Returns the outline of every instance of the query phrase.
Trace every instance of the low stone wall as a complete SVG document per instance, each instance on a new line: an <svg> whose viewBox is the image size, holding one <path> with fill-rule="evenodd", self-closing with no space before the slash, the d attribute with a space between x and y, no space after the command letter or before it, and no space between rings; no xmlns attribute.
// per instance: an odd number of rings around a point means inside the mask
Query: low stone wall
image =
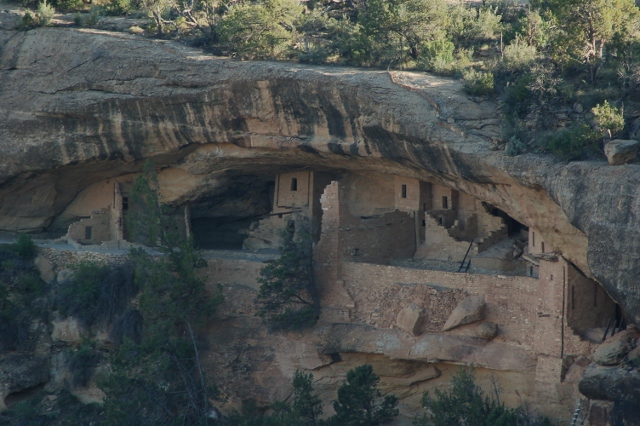
<svg viewBox="0 0 640 426"><path fill-rule="evenodd" d="M377 327L388 328L393 325L399 311L411 303L425 308L427 319L424 331L439 331L451 312L465 295L484 295L486 303L486 321L498 323L500 331L497 340L516 345L528 349L532 349L532 337L537 333L536 326L538 315L550 315L540 310L539 280L532 278L524 277L484 275L415 269L361 263L345 262L342 267L343 278L347 289L356 305L353 316L355 321L367 323ZM446 332L452 334L465 334L465 327ZM542 339L556 339L555 333Z"/></svg>
<svg viewBox="0 0 640 426"><path fill-rule="evenodd" d="M55 272L68 268L81 262L115 263L118 264L126 262L129 258L128 253L117 253L77 250L62 250L51 248L38 248L39 255L45 258L50 262L52 270Z"/></svg>

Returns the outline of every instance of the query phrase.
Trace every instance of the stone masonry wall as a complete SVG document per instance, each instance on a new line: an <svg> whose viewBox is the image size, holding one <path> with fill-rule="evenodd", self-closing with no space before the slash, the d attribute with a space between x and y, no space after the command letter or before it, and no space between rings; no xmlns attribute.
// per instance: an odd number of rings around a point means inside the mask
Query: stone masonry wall
<svg viewBox="0 0 640 426"><path fill-rule="evenodd" d="M538 333L537 322L540 313L541 298L545 296L540 293L540 280L527 277L484 275L414 269L350 262L345 262L342 266L342 277L349 293L355 302L354 319L382 327L390 327L400 310L409 304L413 303L426 308L428 323L424 331L436 331L465 294L485 296L486 306L486 320L498 324L501 331L495 340L510 343L529 350L533 349L533 337ZM453 334L465 334L464 327L447 332ZM542 338L555 339L556 332Z"/></svg>

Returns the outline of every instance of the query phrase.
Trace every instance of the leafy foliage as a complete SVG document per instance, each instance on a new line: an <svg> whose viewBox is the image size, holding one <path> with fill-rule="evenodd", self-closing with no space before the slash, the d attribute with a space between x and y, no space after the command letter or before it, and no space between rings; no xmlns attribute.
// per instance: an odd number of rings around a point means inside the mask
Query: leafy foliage
<svg viewBox="0 0 640 426"><path fill-rule="evenodd" d="M494 91L494 75L490 72L481 72L471 69L463 74L464 90L469 94L479 96L484 96L492 94Z"/></svg>
<svg viewBox="0 0 640 426"><path fill-rule="evenodd" d="M336 414L328 420L330 425L359 426L372 426L390 423L399 413L397 407L398 401L395 395L387 395L380 401L381 394L377 387L380 378L374 373L371 365L365 364L347 372L347 381L338 389L338 400L333 403Z"/></svg>
<svg viewBox="0 0 640 426"><path fill-rule="evenodd" d="M85 344L78 350L74 352L69 359L68 367L71 374L71 385L74 387L86 387L93 374L95 367L102 357L91 345Z"/></svg>
<svg viewBox="0 0 640 426"><path fill-rule="evenodd" d="M270 408L272 414L266 415L256 407L255 401L250 400L243 403L242 412L232 412L223 423L227 426L310 426L323 425L326 423L318 418L322 412L322 402L318 396L314 394L313 387L313 378L312 374L306 374L297 370L293 379L293 403L283 402L276 402Z"/></svg>
<svg viewBox="0 0 640 426"><path fill-rule="evenodd" d="M295 33L294 23L301 17L303 8L297 0L264 0L256 4L239 2L230 7L228 13L220 20L219 30L220 38L223 43L227 43L231 50L243 58L263 59L268 58L288 57L293 51L293 44Z"/></svg>
<svg viewBox="0 0 640 426"><path fill-rule="evenodd" d="M75 265L73 276L66 282L60 284L57 305L63 314L73 316L79 319L84 326L88 328L96 324L111 324L117 317L125 311L131 299L138 293L139 287L134 279L135 275L133 263L127 263L117 266L106 265L88 262L83 262Z"/></svg>
<svg viewBox="0 0 640 426"><path fill-rule="evenodd" d="M255 301L258 307L258 315L274 329L299 329L315 325L320 312L317 290L314 282L312 244L310 225L307 221L298 220L298 226L297 237L295 227L289 227L281 232L280 255L278 259L267 262L266 266L262 268L258 281L261 285Z"/></svg>
<svg viewBox="0 0 640 426"><path fill-rule="evenodd" d="M623 115L619 109L612 106L605 100L602 105L597 105L591 110L594 115L594 120L597 127L604 136L610 138L620 132L624 127L625 123Z"/></svg>
<svg viewBox="0 0 640 426"><path fill-rule="evenodd" d="M579 158L589 152L597 149L598 135L592 130L590 126L584 123L580 123L566 129L556 132L548 137L546 144L546 148L564 161L569 161Z"/></svg>
<svg viewBox="0 0 640 426"><path fill-rule="evenodd" d="M35 342L32 337L35 332L31 326L34 320L43 318L46 314L47 301L44 297L46 285L37 274L30 259L36 253L30 237L24 236L18 239L23 243L0 247L0 351L28 350Z"/></svg>

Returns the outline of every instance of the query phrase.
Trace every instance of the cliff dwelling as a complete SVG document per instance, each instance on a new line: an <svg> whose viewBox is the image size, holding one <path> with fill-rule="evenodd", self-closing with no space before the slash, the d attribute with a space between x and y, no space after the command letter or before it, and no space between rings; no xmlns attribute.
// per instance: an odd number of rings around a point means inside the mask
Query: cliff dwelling
<svg viewBox="0 0 640 426"><path fill-rule="evenodd" d="M536 228L526 226L504 211L463 192L440 183L375 172L316 171L304 170L254 178L253 190L234 189L235 200L228 199L222 204L253 206L242 213L223 216L230 209L212 206L209 199L173 208L185 236L192 231L205 251L211 273L219 282L255 288L261 262L276 253L282 228L298 226L300 219L312 223L316 274L321 293L322 321L332 324L348 324L352 327L374 327L360 332L404 333L410 340L398 346L366 347L382 336L374 334L355 346L345 345L349 330L327 354L363 352L404 359L472 364L495 371L520 371L530 399L557 416L572 397L574 384L564 380L575 361L588 356L606 334L610 335L624 328L628 319L603 288L560 255ZM91 215L69 224L66 238L85 246L124 247L128 238L124 217L129 208L127 195L134 175L97 183L83 191L59 218L80 217L91 210ZM475 301L481 317L470 322L451 323L456 311L469 300ZM427 342L440 335L441 347L436 350ZM462 356L456 348L466 344L470 353ZM231 312L241 312L234 301ZM506 397L507 402L517 404L517 400Z"/></svg>
<svg viewBox="0 0 640 426"><path fill-rule="evenodd" d="M209 293L221 292L225 302L195 333L204 373L213 379L226 399L212 402L224 415L252 399L261 410L290 397L296 370L310 373L329 417L337 390L350 369L368 362L379 376L381 391L399 396L399 426L409 425L421 408L422 393L449 389L453 375L473 364L479 386L489 392L496 380L504 390L500 400L512 408L525 405L566 424L579 403L591 419L605 418L628 383L640 389L640 367L628 354L638 354L640 313L640 168L637 161L613 166L604 160L564 162L538 151L509 155L503 129L505 111L496 98L467 95L461 81L428 74L389 69L368 70L281 62L249 62L210 57L170 41L76 28L40 28L27 31L0 30L0 237L12 244L20 231L33 237L38 253L32 262L46 286L28 305L47 312L40 323L24 322L42 337L28 342L34 350L0 354L0 411L34 391L67 388L69 357L90 338L105 360L114 346L108 326L84 330L80 321L58 310L57 289L67 281L73 267L86 261L123 265L136 243L125 218L134 207L130 191L148 158L155 162L161 199L169 205L179 235L192 237L206 262L200 271ZM315 277L321 309L317 325L307 331L275 332L255 314L261 268L277 257L281 229L303 231L302 223L310 224ZM88 402L101 402L103 395L92 378L86 387L68 389ZM617 342L624 348L613 362L596 358Z"/></svg>

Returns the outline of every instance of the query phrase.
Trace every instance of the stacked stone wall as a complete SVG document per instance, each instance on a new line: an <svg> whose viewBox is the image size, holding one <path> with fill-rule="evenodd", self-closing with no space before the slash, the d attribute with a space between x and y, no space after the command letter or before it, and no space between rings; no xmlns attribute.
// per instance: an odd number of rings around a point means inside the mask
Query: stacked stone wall
<svg viewBox="0 0 640 426"><path fill-rule="evenodd" d="M486 321L498 324L500 332L496 340L531 349L534 338L538 333L537 326L539 316L551 315L541 298L545 297L540 291L543 287L537 278L471 274L415 269L350 262L345 262L342 266L342 279L355 304L354 320L385 328L392 326L399 311L410 304L415 304L424 308L427 316L427 324L424 331L440 331L443 323L465 294L485 296L486 304ZM542 336L541 339L553 341L560 336L560 327ZM453 334L466 334L465 327L447 332Z"/></svg>

